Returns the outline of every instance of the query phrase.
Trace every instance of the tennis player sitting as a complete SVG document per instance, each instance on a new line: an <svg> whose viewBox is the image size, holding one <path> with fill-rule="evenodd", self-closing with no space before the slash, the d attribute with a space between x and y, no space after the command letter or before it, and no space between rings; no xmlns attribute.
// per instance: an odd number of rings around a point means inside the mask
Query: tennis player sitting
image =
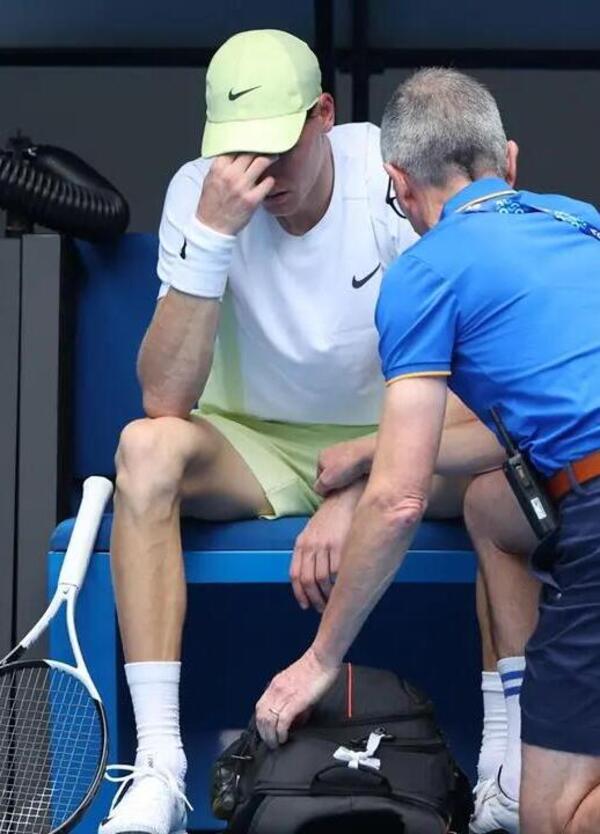
<svg viewBox="0 0 600 834"><path fill-rule="evenodd" d="M417 239L408 222L385 202L387 182L379 150L379 130L369 123L335 126L332 95L322 93L317 59L304 43L282 31L243 32L227 41L214 56L207 73L207 119L200 158L184 165L174 177L167 193L161 225L158 272L162 285L156 311L140 350L138 367L147 417L124 428L118 451L112 565L126 670L137 725L138 751L129 786L100 827L100 834L184 832L186 824L184 789L186 762L179 731L180 644L186 603L179 525L180 513L210 520L309 514L313 517L297 543L291 569L294 591L301 606L323 609L337 571L340 551L363 487L363 478L323 499L313 490L319 452L330 445L363 439L376 431L384 387L379 365L373 314L384 267ZM436 478L429 513L440 516L460 515L467 478ZM473 425L470 413L455 399L447 413L448 426Z"/></svg>

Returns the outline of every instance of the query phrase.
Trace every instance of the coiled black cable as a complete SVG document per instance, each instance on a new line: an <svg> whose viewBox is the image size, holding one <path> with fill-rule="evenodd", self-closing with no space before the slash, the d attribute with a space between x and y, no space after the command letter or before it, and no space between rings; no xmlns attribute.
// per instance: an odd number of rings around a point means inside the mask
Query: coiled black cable
<svg viewBox="0 0 600 834"><path fill-rule="evenodd" d="M9 150L0 151L0 206L12 215L73 236L95 241L103 240L120 235L125 231L129 222L129 207L122 194L93 168L71 152L49 145L35 145L25 137L19 136L10 140Z"/></svg>

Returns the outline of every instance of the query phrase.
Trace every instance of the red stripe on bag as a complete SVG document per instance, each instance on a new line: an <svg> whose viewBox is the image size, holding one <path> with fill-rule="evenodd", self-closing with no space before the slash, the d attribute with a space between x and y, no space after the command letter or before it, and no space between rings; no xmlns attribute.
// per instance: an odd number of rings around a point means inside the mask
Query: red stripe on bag
<svg viewBox="0 0 600 834"><path fill-rule="evenodd" d="M353 696L352 687L352 664L348 662L347 667L348 671L347 694L347 717L352 719L352 714L353 704L352 700Z"/></svg>

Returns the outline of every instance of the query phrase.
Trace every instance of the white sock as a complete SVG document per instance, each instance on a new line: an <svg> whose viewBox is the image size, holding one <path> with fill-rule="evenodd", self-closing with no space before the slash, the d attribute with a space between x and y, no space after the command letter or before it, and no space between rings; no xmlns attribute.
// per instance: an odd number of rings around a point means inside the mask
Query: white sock
<svg viewBox="0 0 600 834"><path fill-rule="evenodd" d="M507 745L507 718L503 686L499 673L482 671L483 713L483 731L482 740L477 768L478 781L496 778L499 769L503 762Z"/></svg>
<svg viewBox="0 0 600 834"><path fill-rule="evenodd" d="M179 700L180 662L139 662L125 664L125 672L131 695L135 717L138 743L136 764L151 757L153 762L171 771L180 782L184 781L187 764L180 735L179 716Z"/></svg>
<svg viewBox="0 0 600 834"><path fill-rule="evenodd" d="M521 725L520 694L525 668L525 657L509 657L499 661L497 666L503 685L507 716L508 733L506 750L499 779L500 786L504 793L517 802L519 798L521 767Z"/></svg>

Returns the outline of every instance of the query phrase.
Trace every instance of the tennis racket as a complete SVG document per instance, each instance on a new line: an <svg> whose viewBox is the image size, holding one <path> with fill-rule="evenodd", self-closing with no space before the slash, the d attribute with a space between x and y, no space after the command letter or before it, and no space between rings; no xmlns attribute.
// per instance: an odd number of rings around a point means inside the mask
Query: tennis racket
<svg viewBox="0 0 600 834"><path fill-rule="evenodd" d="M59 577L57 590L44 615L13 650L0 663L0 834L47 834L69 830L78 820L94 796L101 782L107 759L107 729L104 708L83 660L75 628L75 603L84 579L105 506L112 493L112 483L105 478L91 477L85 481L81 503ZM66 607L66 623L75 666L56 660L19 660L21 656L46 630L64 603Z"/></svg>

